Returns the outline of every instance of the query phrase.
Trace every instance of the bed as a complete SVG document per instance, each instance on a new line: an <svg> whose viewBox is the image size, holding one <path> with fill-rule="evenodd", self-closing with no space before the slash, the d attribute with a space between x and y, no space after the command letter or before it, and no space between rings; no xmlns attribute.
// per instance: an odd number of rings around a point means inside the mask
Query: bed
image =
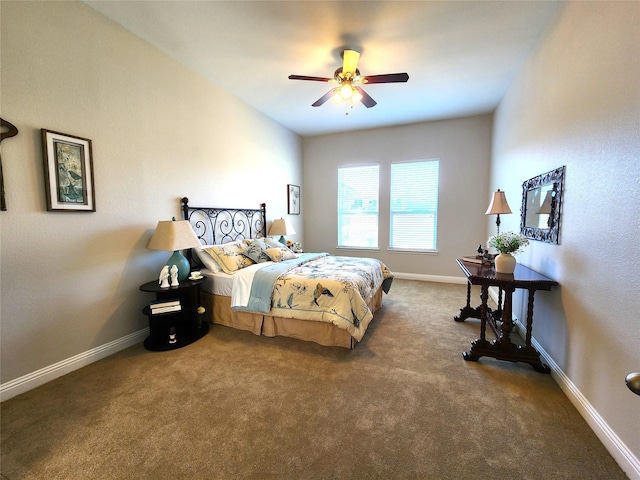
<svg viewBox="0 0 640 480"><path fill-rule="evenodd" d="M351 349L362 340L375 312L382 307L382 294L389 291L394 276L381 261L371 258L333 256L326 253L295 253L266 235L266 204L261 204L259 209L204 207L191 206L186 196L182 201L183 218L189 221L202 246L191 250L188 254L193 270L200 270L207 279L201 287L201 298L208 322L248 331L267 337L285 336L328 346L337 346Z"/></svg>

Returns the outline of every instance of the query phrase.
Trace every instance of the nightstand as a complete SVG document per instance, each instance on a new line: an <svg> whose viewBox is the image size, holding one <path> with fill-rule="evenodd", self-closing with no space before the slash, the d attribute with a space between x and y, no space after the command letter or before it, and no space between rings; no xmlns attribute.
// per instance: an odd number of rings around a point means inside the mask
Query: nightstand
<svg viewBox="0 0 640 480"><path fill-rule="evenodd" d="M209 326L198 311L200 307L200 284L204 283L204 278L196 280L184 279L177 287L161 288L157 279L139 286L142 292L156 293L156 301L145 307L142 313L148 316L150 333L143 343L146 349L154 351L164 351L183 347L192 343L201 338L208 332ZM162 303L171 303L180 305L180 309L172 311L163 311L152 307Z"/></svg>

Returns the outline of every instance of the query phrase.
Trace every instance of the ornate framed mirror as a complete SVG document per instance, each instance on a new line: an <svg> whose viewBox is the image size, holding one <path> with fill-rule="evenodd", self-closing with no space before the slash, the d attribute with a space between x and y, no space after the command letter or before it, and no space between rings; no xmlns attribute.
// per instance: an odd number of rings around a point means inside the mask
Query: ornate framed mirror
<svg viewBox="0 0 640 480"><path fill-rule="evenodd" d="M565 166L532 178L523 183L523 190L521 214L521 234L527 238L539 241L558 244L560 227Z"/></svg>

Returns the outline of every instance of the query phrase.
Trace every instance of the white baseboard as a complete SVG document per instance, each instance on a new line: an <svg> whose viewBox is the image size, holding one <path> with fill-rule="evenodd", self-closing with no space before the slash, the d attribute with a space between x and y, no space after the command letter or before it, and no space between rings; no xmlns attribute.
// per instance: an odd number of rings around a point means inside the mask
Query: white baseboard
<svg viewBox="0 0 640 480"><path fill-rule="evenodd" d="M424 274L404 273L398 273L394 272L394 277L400 279L424 281L443 283L466 284L468 280L464 277L451 276L429 275Z"/></svg>
<svg viewBox="0 0 640 480"><path fill-rule="evenodd" d="M552 377L575 407L621 468L631 480L640 480L640 461L628 448L562 370L535 338L532 338L532 344L540 353L545 362L550 368ZM465 277L448 277L427 275L394 273L395 278L437 282L456 283L468 283ZM526 333L526 327L514 316L515 332L525 339ZM489 297L497 304L498 298L498 288L489 287Z"/></svg>
<svg viewBox="0 0 640 480"><path fill-rule="evenodd" d="M149 329L146 328L121 338L95 348L62 361L0 385L0 401L4 401L49 382L61 376L76 370L97 361L143 341L149 335Z"/></svg>
<svg viewBox="0 0 640 480"><path fill-rule="evenodd" d="M533 337L532 344L539 351L545 362L551 368L551 375L609 452L631 480L640 480L640 461L627 447L550 356ZM148 334L148 327L111 342L32 373L0 385L0 401L4 401L17 395L37 387L57 378L143 341ZM462 284L467 284L467 278L405 273L395 273L395 278L402 279ZM515 329L520 336L525 337L525 328L518 319L514 317ZM497 289L489 288L489 295L497 304Z"/></svg>
<svg viewBox="0 0 640 480"><path fill-rule="evenodd" d="M550 368L552 377L578 411L618 464L631 480L640 480L640 461L621 440L576 386L538 342L532 337L532 346L537 349L546 363ZM523 339L526 335L526 327L514 316L515 330ZM490 292L493 298L497 303L497 292Z"/></svg>
<svg viewBox="0 0 640 480"><path fill-rule="evenodd" d="M59 362L0 385L0 402L7 400L15 396L35 388L62 376L143 341L149 335L149 330L146 328L139 331ZM462 277L449 277L432 275L412 274L402 274L395 274L396 278L447 283L466 283L466 279Z"/></svg>

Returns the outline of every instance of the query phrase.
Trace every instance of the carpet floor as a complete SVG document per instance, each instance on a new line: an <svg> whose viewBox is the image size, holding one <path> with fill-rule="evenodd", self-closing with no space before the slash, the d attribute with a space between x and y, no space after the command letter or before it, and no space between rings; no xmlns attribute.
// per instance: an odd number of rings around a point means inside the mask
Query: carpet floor
<svg viewBox="0 0 640 480"><path fill-rule="evenodd" d="M544 479L622 479L626 476L551 377L534 371L530 366L483 358L476 362L465 362L461 354L478 335L479 321L453 322L466 297L466 286L396 279L361 343L352 351L284 338L269 338L215 325L205 337L190 346L167 352L149 352L139 344L1 403L1 478L6 480L29 479Z"/></svg>

